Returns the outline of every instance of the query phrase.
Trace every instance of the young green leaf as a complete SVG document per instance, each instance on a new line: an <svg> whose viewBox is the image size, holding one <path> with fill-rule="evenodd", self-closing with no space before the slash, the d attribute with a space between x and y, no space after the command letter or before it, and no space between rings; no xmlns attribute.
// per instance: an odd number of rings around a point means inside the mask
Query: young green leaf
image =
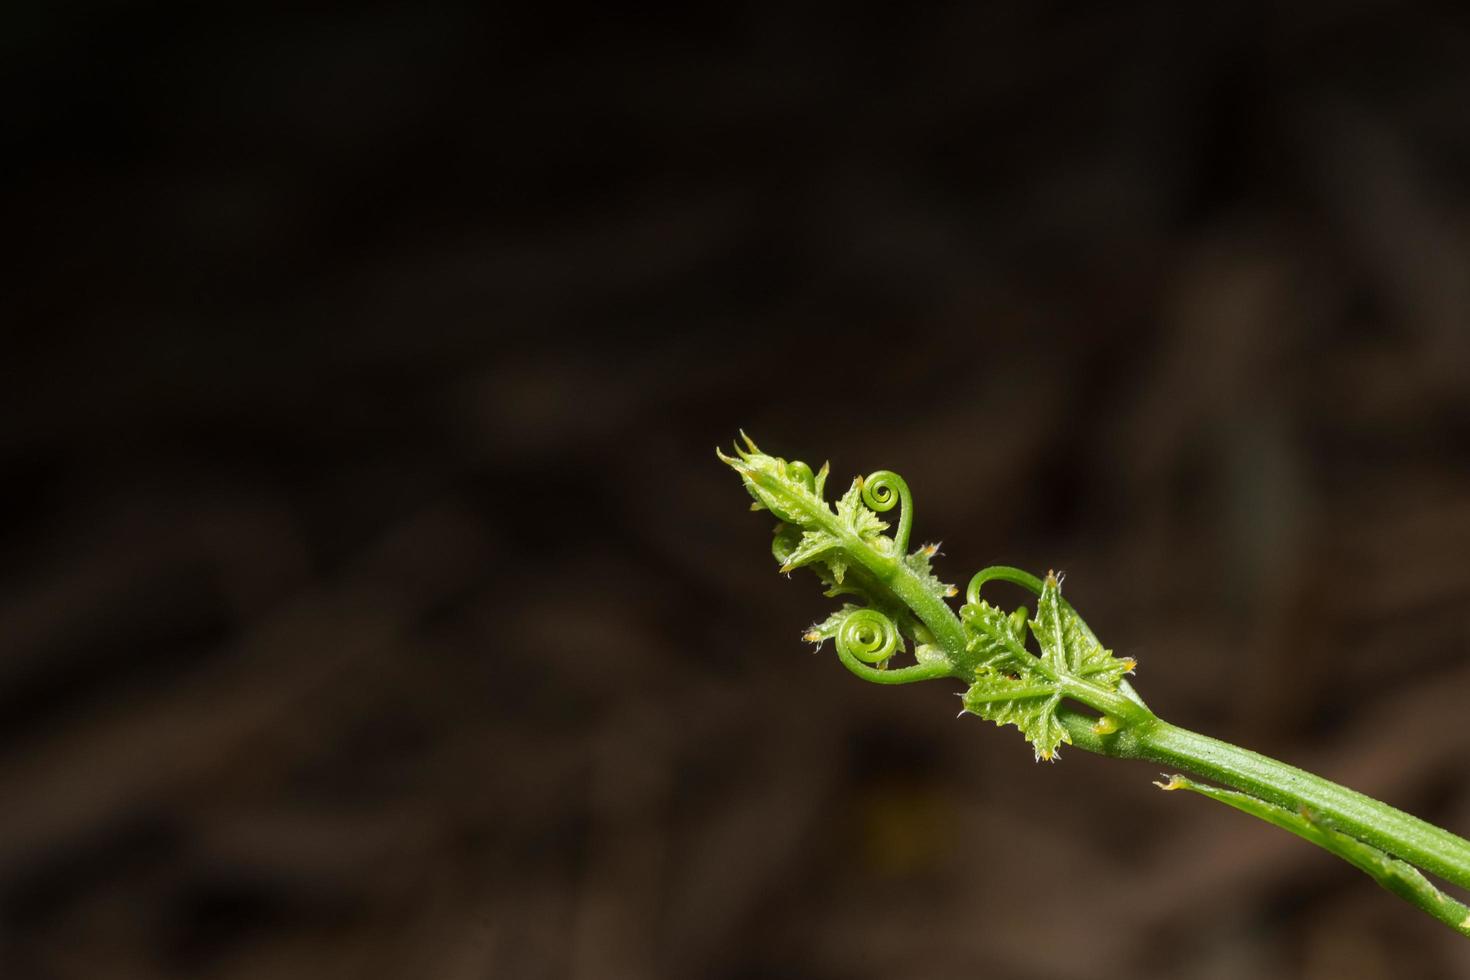
<svg viewBox="0 0 1470 980"><path fill-rule="evenodd" d="M932 558L939 553L937 544L926 544L903 558L903 562L929 593L938 599L952 598L958 592L953 585L941 581L932 569Z"/></svg>
<svg viewBox="0 0 1470 980"><path fill-rule="evenodd" d="M974 680L963 697L966 710L999 725L1014 724L1033 747L1037 760L1055 760L1060 744L1071 744L1071 735L1056 715L1065 697L1077 698L1090 690L1108 693L1118 692L1123 676L1134 668L1132 660L1118 660L1098 642L1074 611L1060 599L1060 580L1050 573L1042 584L1035 617L1028 624L1042 651L1039 657L1024 647L1024 610L1008 615L983 600L967 604L960 613L969 633L968 650L975 655Z"/></svg>
<svg viewBox="0 0 1470 980"><path fill-rule="evenodd" d="M848 490L837 502L836 512L845 529L861 541L877 546L886 551L891 550L893 541L886 539L880 542L877 538L889 527L863 502L863 482L861 478L856 478Z"/></svg>
<svg viewBox="0 0 1470 980"><path fill-rule="evenodd" d="M1076 613L1062 601L1060 579L1053 573L1048 573L1037 606L1037 617L1029 625L1043 652L1043 658L1059 676L1070 676L1100 685L1109 690L1117 690L1124 675L1132 672L1136 665L1133 660L1116 658L1098 642Z"/></svg>

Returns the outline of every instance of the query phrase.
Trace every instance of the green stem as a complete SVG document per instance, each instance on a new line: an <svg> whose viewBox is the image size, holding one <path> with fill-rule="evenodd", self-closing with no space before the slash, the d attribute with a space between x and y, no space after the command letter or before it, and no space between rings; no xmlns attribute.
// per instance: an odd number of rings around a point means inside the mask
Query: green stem
<svg viewBox="0 0 1470 980"><path fill-rule="evenodd" d="M1319 815L1308 810L1290 810L1267 802L1253 795L1201 784L1177 774L1155 784L1165 790L1184 790L1204 796L1275 825L1305 839L1339 857L1370 876L1384 888L1464 935L1470 936L1470 907L1443 893L1416 868L1358 839L1338 831Z"/></svg>
<svg viewBox="0 0 1470 980"><path fill-rule="evenodd" d="M1173 725L1154 716L1142 722L1123 716L1123 725L1115 734L1098 734L1095 718L1080 711L1068 710L1058 713L1075 747L1110 757L1146 760L1172 769L1177 768L1295 812L1306 811L1324 820L1336 829L1461 887L1470 888L1470 841L1387 804L1306 771L1236 745Z"/></svg>
<svg viewBox="0 0 1470 980"><path fill-rule="evenodd" d="M1470 909L1441 892L1420 874L1421 868L1462 887L1470 887L1470 841L1381 802L1317 776L1262 755L1158 720L1148 725L1132 725L1113 734L1100 735L1091 716L1072 708L1057 713L1076 747L1111 757L1143 759L1186 770L1242 791L1236 792L1194 784L1175 776L1160 784L1164 789L1187 788L1295 833L1349 862L1375 879L1381 886L1464 935L1470 936Z"/></svg>
<svg viewBox="0 0 1470 980"><path fill-rule="evenodd" d="M1338 830L1459 886L1470 888L1470 841L1379 801L1308 772L1232 744L1157 720L1099 740L1102 753L1115 757L1143 759L1169 767L1176 767L1293 811L1305 810L1325 819Z"/></svg>
<svg viewBox="0 0 1470 980"><path fill-rule="evenodd" d="M1165 722L1140 705L1115 693L1083 684L1064 688L1070 697L1118 721L1118 731L1104 736L1097 731L1097 719L1078 711L1063 711L1059 716L1076 747L1111 757L1141 759L1190 772L1292 811L1308 811L1329 822L1336 829L1461 887L1470 888L1470 841L1391 806L1316 775L1255 752ZM950 657L957 665L965 663L964 647L952 647L942 640ZM938 603L958 628L958 620L946 604Z"/></svg>
<svg viewBox="0 0 1470 980"><path fill-rule="evenodd" d="M963 662L966 640L962 625L952 609L928 590L912 571L898 561L889 560L883 569L870 567L899 599L909 608L932 633L938 645L944 650L954 665Z"/></svg>

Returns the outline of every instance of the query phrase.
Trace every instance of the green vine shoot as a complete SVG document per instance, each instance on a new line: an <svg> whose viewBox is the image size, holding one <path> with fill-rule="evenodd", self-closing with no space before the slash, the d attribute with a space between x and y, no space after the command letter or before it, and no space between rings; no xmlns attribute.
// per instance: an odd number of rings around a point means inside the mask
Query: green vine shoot
<svg viewBox="0 0 1470 980"><path fill-rule="evenodd" d="M888 685L950 678L964 683L963 712L1021 731L1039 761L1054 761L1063 745L1116 758L1145 760L1195 776L1165 775L1158 786L1203 795L1292 832L1357 867L1390 891L1462 934L1470 937L1470 909L1431 882L1426 873L1461 888L1470 888L1470 841L1377 800L1263 755L1168 723L1154 713L1130 683L1137 665L1106 648L1062 595L1061 577L1050 572L1043 578L1009 566L986 567L971 578L957 611L950 602L959 592L938 578L932 567L936 546L909 547L914 508L910 489L900 475L883 469L857 479L831 504L825 494L830 468L767 455L742 433L743 444L718 457L738 473L754 501L751 508L778 518L771 549L783 573L809 567L841 606L803 637L818 647L831 640L840 663L864 681ZM1008 612L983 598L983 587L998 580L1019 586L1035 595L1034 609L1023 606Z"/></svg>

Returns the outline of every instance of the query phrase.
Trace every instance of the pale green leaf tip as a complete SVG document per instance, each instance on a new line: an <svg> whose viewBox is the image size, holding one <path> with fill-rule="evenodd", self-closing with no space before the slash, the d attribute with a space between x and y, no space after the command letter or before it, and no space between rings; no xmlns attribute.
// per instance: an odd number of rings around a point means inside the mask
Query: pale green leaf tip
<svg viewBox="0 0 1470 980"><path fill-rule="evenodd" d="M738 444L732 447L736 455L732 456L725 453L717 446L715 451L718 459L738 472L745 475L749 470L748 462L749 454L740 449Z"/></svg>
<svg viewBox="0 0 1470 980"><path fill-rule="evenodd" d="M1165 791L1175 791L1181 789L1185 789L1189 787L1189 782L1182 776L1175 774L1160 774L1165 781L1154 781L1154 785Z"/></svg>

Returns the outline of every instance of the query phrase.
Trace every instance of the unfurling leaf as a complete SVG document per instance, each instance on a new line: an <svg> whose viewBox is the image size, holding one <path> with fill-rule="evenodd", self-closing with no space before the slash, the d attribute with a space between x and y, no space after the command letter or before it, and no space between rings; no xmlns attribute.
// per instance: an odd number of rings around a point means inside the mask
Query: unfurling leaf
<svg viewBox="0 0 1470 980"><path fill-rule="evenodd" d="M1048 575L1037 603L1037 614L1030 627L1043 651L1043 659L1058 673L1092 681L1115 691L1124 675L1132 671L1136 665L1131 659L1116 658L1098 642L1074 611L1060 599L1060 581L1054 573Z"/></svg>
<svg viewBox="0 0 1470 980"><path fill-rule="evenodd" d="M1062 698L1055 686L1024 676L999 673L989 668L979 668L977 678L963 697L965 709L1000 726L1014 724L1032 745L1037 759L1049 761L1055 758L1060 744L1071 742L1070 737L1055 715Z"/></svg>
<svg viewBox="0 0 1470 980"><path fill-rule="evenodd" d="M846 493L837 501L836 510L839 519L843 525L861 540L870 543L888 528L888 524L864 504L862 497L862 479L856 479Z"/></svg>
<svg viewBox="0 0 1470 980"><path fill-rule="evenodd" d="M936 545L926 545L903 557L904 563L922 583L925 589L937 598L944 599L955 595L956 591L953 585L942 582L932 571L932 557L938 553Z"/></svg>
<svg viewBox="0 0 1470 980"><path fill-rule="evenodd" d="M1056 715L1067 693L1084 685L1116 692L1124 675L1133 669L1133 661L1117 659L1099 643L1072 608L1061 600L1059 580L1051 573L1043 583L1035 617L1028 624L1042 651L1039 657L1026 649L1021 611L1010 615L982 600L961 610L969 637L969 651L977 656L974 681L963 697L966 710L999 725L1014 724L1033 747L1037 760L1055 760L1060 744L1071 744L1071 737Z"/></svg>

